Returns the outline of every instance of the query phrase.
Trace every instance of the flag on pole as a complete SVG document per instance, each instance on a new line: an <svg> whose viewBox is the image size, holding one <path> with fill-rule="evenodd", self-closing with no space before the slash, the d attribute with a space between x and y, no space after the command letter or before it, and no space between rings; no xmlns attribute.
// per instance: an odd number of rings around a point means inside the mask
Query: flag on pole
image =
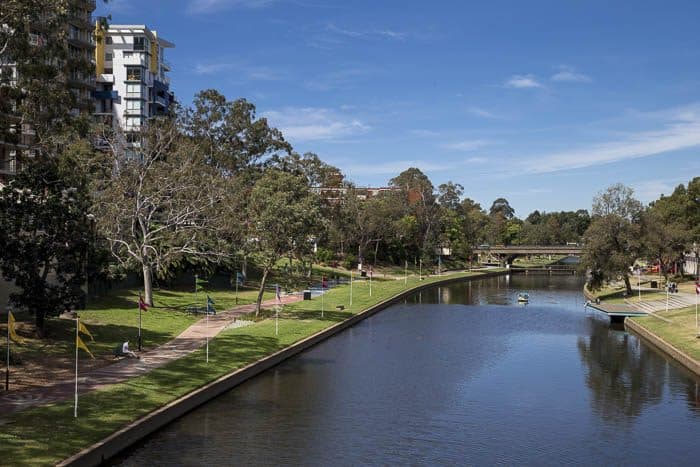
<svg viewBox="0 0 700 467"><path fill-rule="evenodd" d="M79 333L82 333L89 336L92 342L93 341L94 343L94 338L90 332L87 328L83 323L79 322L78 327L78 328Z"/></svg>
<svg viewBox="0 0 700 467"><path fill-rule="evenodd" d="M214 312L215 314L215 310L213 306L215 303L213 299L208 295L207 296L207 313Z"/></svg>
<svg viewBox="0 0 700 467"><path fill-rule="evenodd" d="M16 333L16 321L12 312L8 310L9 315L8 316L8 327L10 339L15 342L21 344L26 341Z"/></svg>
<svg viewBox="0 0 700 467"><path fill-rule="evenodd" d="M82 333L88 335L94 342L94 339L89 331L86 326L78 321L78 331L76 334L76 344L77 348L83 349L94 359L95 357L89 349L81 338L79 334Z"/></svg>
<svg viewBox="0 0 700 467"><path fill-rule="evenodd" d="M276 298L278 302L281 302L281 289L278 283L277 285L276 283L275 288Z"/></svg>
<svg viewBox="0 0 700 467"><path fill-rule="evenodd" d="M138 305L140 310L147 311L148 311L148 306L143 299L141 295L139 295L139 301Z"/></svg>
<svg viewBox="0 0 700 467"><path fill-rule="evenodd" d="M328 284L327 279L324 275L322 278L322 288L324 289L328 288Z"/></svg>
<svg viewBox="0 0 700 467"><path fill-rule="evenodd" d="M696 294L700 295L700 282L696 282Z"/></svg>

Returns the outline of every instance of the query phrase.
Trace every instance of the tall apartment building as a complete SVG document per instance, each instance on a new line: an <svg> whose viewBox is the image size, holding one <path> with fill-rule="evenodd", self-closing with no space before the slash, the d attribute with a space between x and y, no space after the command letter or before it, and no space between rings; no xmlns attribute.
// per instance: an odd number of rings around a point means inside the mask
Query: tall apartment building
<svg viewBox="0 0 700 467"><path fill-rule="evenodd" d="M96 7L96 0L69 0L65 20L65 46L67 54L64 62L60 64L62 71L60 79L76 97L76 107L70 110L75 115L82 112L90 112L92 108L92 94L95 88L94 74L88 71L94 64L94 50L92 14ZM26 123L20 126L20 119L12 112L16 111L17 102L9 102L8 87L16 87L18 78L17 68L10 58L5 61L0 59L0 75L5 76L0 81L0 97L8 100L6 108L0 109L0 111L8 111L3 122L8 121L8 127L0 130L0 182L15 174L23 157L32 157L31 147L35 139L35 133L30 124ZM44 47L52 39L47 36L47 30L41 19L43 15L37 14L36 20L28 25L28 42L34 48Z"/></svg>
<svg viewBox="0 0 700 467"><path fill-rule="evenodd" d="M149 118L167 113L174 100L173 94L170 90L170 81L167 73L171 68L164 56L164 49L175 47L172 43L161 38L145 25L110 25L105 29L98 20L95 31L96 43L95 56L97 79L97 88L94 93L95 101L95 114L98 119L130 134L137 133Z"/></svg>

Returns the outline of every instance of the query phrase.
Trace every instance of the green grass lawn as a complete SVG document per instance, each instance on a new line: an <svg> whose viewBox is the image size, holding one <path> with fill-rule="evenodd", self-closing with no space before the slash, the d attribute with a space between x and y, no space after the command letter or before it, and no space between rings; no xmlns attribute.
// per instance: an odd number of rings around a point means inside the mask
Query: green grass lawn
<svg viewBox="0 0 700 467"><path fill-rule="evenodd" d="M632 295L627 297L623 296L624 290L612 294L606 295L604 299L605 303L616 304L630 303L633 304L640 301L640 296L638 291L634 291ZM655 290L642 290L641 295L641 301L661 300L666 298L666 292L659 292Z"/></svg>
<svg viewBox="0 0 700 467"><path fill-rule="evenodd" d="M691 307L659 313L658 314L671 320L672 322L668 323L653 317L636 317L632 319L676 347L683 352L695 359L700 361L700 339L696 338L697 333L695 317L695 306Z"/></svg>
<svg viewBox="0 0 700 467"><path fill-rule="evenodd" d="M563 255L552 255L551 259L547 256L534 256L529 259L521 257L516 258L513 263L513 267L534 267L552 265L556 263L566 257Z"/></svg>
<svg viewBox="0 0 700 467"><path fill-rule="evenodd" d="M137 306L139 291L133 288L115 291L91 303L87 309L78 312L82 322L87 326L95 340L86 342L94 355L103 362L112 359L112 350L120 343L130 339L132 348L136 348L139 315ZM194 302L194 293L180 290L155 290L154 295L155 306L142 313L142 333L144 350L161 345L177 336L188 327L202 317L186 313L184 308ZM30 367L35 371L41 371L41 367L50 357L52 367L71 366L75 350L75 320L49 317L46 323L48 336L42 340L25 333L25 343L12 347L24 364L13 370L20 375ZM236 302L235 292L231 290L213 290L208 292L214 301L217 310L222 311L234 307ZM253 303L257 296L257 290L239 290L238 299L239 304ZM18 320L31 321L31 317L26 314L18 314ZM200 293L198 302L203 306L207 294ZM274 298L274 292L266 292L265 299ZM25 376L31 378L32 373Z"/></svg>
<svg viewBox="0 0 700 467"><path fill-rule="evenodd" d="M26 465L53 464L96 442L132 421L185 394L219 377L313 334L406 289L440 280L436 277L420 281L414 276L405 285L403 280L372 281L372 297L369 297L369 281L353 282L353 302L350 308L350 286L343 285L328 291L323 301L326 311L321 319L321 298L295 303L284 307L279 324L280 334L275 336L275 319L265 320L246 327L226 330L210 342L210 360L207 365L202 349L142 376L81 396L78 419L74 419L72 401L49 406L30 408L4 418L6 422L0 431L0 459L11 460L12 465ZM462 273L443 277L466 277L480 273ZM345 311L336 310L337 305L345 305Z"/></svg>

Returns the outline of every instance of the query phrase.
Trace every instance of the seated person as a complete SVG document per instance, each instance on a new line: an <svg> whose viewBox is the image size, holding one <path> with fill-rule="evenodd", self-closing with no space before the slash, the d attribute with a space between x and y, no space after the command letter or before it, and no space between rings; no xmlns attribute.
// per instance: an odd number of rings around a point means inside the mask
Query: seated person
<svg viewBox="0 0 700 467"><path fill-rule="evenodd" d="M119 345L115 348L114 353L115 357L124 356L124 357L139 358L141 358L134 353L134 352L129 349L129 341L125 341L125 342Z"/></svg>

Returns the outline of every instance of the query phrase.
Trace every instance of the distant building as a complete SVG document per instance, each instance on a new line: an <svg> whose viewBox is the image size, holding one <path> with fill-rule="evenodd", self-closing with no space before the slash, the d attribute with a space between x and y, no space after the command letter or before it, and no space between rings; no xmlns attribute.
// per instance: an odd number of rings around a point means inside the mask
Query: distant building
<svg viewBox="0 0 700 467"><path fill-rule="evenodd" d="M354 188L342 187L322 187L312 187L312 191L320 195L324 199L330 202L338 202L351 190L355 191L357 199L365 200L379 196L386 193L400 191L400 188L396 187L358 187Z"/></svg>
<svg viewBox="0 0 700 467"><path fill-rule="evenodd" d="M95 0L71 0L66 16L65 39L68 56L62 64L63 76L67 86L76 97L76 108L70 109L73 114L92 111L92 93L95 88L95 80L93 74L84 72L85 66L93 63L94 43L92 33L92 13L96 7ZM11 123L9 128L0 133L0 182L14 175L19 169L22 157L29 157L33 155L31 147L35 140L35 133L30 124L20 124L20 118L11 114L6 115ZM9 103L13 113L17 106L16 102L11 102L6 88L16 86L18 78L16 64L0 62L0 98ZM39 48L47 45L46 29L38 22L28 25L28 40L31 46Z"/></svg>
<svg viewBox="0 0 700 467"><path fill-rule="evenodd" d="M95 100L95 113L97 120L129 133L138 133L149 118L167 113L175 97L170 90L170 80L167 74L171 68L164 56L165 49L173 48L174 44L160 37L145 25L110 25L105 29L98 20L95 29L96 44L95 53L97 88L94 94Z"/></svg>

